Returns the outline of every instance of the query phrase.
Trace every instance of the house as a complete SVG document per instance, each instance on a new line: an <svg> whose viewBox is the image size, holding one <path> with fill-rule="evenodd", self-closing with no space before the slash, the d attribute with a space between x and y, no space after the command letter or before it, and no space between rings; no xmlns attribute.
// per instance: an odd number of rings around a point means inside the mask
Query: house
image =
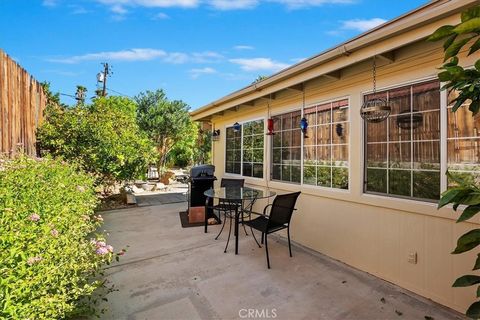
<svg viewBox="0 0 480 320"><path fill-rule="evenodd" d="M451 256L458 237L475 226L478 221L456 224L457 214L450 208L436 209L440 194L451 183L445 174L447 170L479 181L480 141L478 132L480 121L463 108L454 114L448 108L453 95L441 90L437 75L443 60L442 42L432 43L424 40L440 26L460 23L460 11L478 4L475 0L440 0L429 2L423 6L333 48L191 112L193 120L210 122L214 130L219 130L219 139L213 145L213 160L217 177L245 177L247 185L268 187L280 193L302 191L292 223L292 238L295 242L464 313L475 297L475 288L451 288L453 281L459 276L471 272L477 252ZM376 75L376 96L388 100L392 114L384 121L376 123L363 121L360 112L362 104L373 97L373 71ZM475 59L464 51L460 53L461 65L472 66ZM309 122L305 136L300 129L302 117ZM267 131L273 126L274 135L266 135Z"/></svg>

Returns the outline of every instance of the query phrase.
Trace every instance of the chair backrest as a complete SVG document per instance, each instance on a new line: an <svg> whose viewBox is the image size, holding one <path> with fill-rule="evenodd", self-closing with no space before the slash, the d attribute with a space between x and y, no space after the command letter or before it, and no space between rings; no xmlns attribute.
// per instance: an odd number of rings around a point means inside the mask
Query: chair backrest
<svg viewBox="0 0 480 320"><path fill-rule="evenodd" d="M270 213L269 219L270 223L277 224L285 224L290 222L293 211L294 211L296 202L301 192L294 192L296 193L285 194L276 196L272 204L272 207Z"/></svg>
<svg viewBox="0 0 480 320"><path fill-rule="evenodd" d="M221 186L219 187L244 187L244 179L238 179L222 178L221 181Z"/></svg>

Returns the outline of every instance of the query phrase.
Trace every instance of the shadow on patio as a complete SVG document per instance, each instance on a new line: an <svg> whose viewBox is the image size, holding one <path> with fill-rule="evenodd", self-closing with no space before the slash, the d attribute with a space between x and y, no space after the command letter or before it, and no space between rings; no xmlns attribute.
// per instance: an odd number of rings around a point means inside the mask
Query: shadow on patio
<svg viewBox="0 0 480 320"><path fill-rule="evenodd" d="M141 207L105 212L105 229L110 233L109 241L118 249L129 245L129 250L120 262L109 267L105 273L119 291L108 295L107 312L102 318L111 319L226 319L249 318L305 319L464 319L461 315L437 304L412 294L398 287L326 257L297 246L293 247L293 258L289 257L287 244L283 239L272 237L270 246L272 269L267 270L264 250L257 247L251 235L246 236L241 229L239 255L235 256L232 242L227 253L223 254L226 232L215 242L214 237L220 226L211 226L208 234L203 233L203 227L181 228L178 211L186 210L186 202ZM249 309L254 309L257 313L250 316Z"/></svg>

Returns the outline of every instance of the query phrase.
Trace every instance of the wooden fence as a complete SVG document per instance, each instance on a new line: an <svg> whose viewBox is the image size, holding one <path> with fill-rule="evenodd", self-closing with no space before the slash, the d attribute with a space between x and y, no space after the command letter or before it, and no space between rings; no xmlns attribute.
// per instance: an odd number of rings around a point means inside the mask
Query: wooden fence
<svg viewBox="0 0 480 320"><path fill-rule="evenodd" d="M11 156L17 153L23 152L29 155L36 155L36 140L35 135L36 129L42 121L43 113L46 103L46 98L42 86L17 63L13 60L4 52L0 49L0 155L4 155Z"/></svg>

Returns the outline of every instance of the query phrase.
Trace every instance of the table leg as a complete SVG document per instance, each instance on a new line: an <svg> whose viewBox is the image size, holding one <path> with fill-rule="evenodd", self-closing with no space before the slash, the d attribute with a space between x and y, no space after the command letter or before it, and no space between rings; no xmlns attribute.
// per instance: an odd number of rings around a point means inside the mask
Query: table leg
<svg viewBox="0 0 480 320"><path fill-rule="evenodd" d="M210 198L206 197L205 207L204 224L204 233L207 233L208 221L208 209L209 199Z"/></svg>
<svg viewBox="0 0 480 320"><path fill-rule="evenodd" d="M235 253L237 256L238 252L239 231L238 233L239 226L239 214L238 207L239 206L235 205L235 242ZM242 212L243 212L243 210L239 211Z"/></svg>

